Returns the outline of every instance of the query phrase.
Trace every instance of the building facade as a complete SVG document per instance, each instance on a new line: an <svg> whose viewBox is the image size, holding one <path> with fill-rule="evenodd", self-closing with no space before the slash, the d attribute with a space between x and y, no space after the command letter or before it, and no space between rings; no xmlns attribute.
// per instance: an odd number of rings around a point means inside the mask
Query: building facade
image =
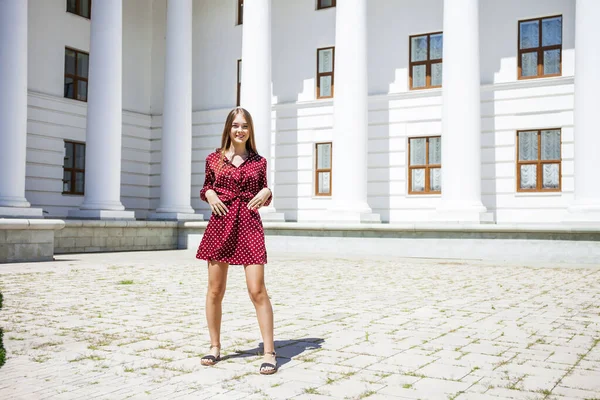
<svg viewBox="0 0 600 400"><path fill-rule="evenodd" d="M263 216L288 221L421 222L426 221L493 222L499 224L588 222L600 223L599 130L593 118L600 112L600 47L600 2L589 0L320 0L41 0L18 1L0 0L0 215L24 217L138 219L192 219L210 210L199 198L206 156L219 146L225 115L239 103L254 115L259 152L269 159L273 204Z"/></svg>

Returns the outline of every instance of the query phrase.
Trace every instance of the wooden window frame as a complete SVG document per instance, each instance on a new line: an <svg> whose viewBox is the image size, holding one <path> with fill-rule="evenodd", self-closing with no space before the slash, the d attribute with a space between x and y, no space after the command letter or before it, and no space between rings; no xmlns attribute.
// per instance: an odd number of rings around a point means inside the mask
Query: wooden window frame
<svg viewBox="0 0 600 400"><path fill-rule="evenodd" d="M87 16L82 15L82 11L80 5L81 4L79 0L76 1L75 12L71 11L68 10L68 3L67 6L66 12L88 19L91 19L91 13L92 9L91 8L91 4L92 0L86 0L88 1L88 5L89 13L90 13L89 17Z"/></svg>
<svg viewBox="0 0 600 400"><path fill-rule="evenodd" d="M236 25L242 25L243 23L243 12L244 0L237 0L237 12Z"/></svg>
<svg viewBox="0 0 600 400"><path fill-rule="evenodd" d="M409 90L420 90L436 88L441 88L443 85L439 85L431 86L431 74L432 64L436 64L441 63L443 66L443 57L438 59L432 60L430 59L431 41L431 35L436 35L441 34L443 39L443 31L436 32L432 32L414 35L409 36ZM423 36L427 36L427 60L423 61L412 61L412 39L416 37L421 37ZM426 81L425 86L421 87L413 87L413 67L418 65L426 65Z"/></svg>
<svg viewBox="0 0 600 400"><path fill-rule="evenodd" d="M73 79L73 97L64 96L62 97L78 101L87 102L88 97L86 93L86 99L78 99L78 81L85 81L88 85L88 91L89 89L88 77L80 76L76 74L70 74L66 72L66 66L65 68L64 72L63 89L64 92L64 84L67 77ZM84 54L88 56L88 76L89 74L89 53L68 47L65 47L65 59L66 57L66 52L71 51L75 52L75 72L77 72L78 62L78 54Z"/></svg>
<svg viewBox="0 0 600 400"><path fill-rule="evenodd" d="M242 59L238 59L237 62L237 89L236 106L240 107L241 95L241 69Z"/></svg>
<svg viewBox="0 0 600 400"><path fill-rule="evenodd" d="M316 66L317 76L316 80L317 80L316 84L317 88L317 99L329 99L334 97L334 86L335 80L334 82L335 64L335 46L330 46L317 49ZM332 70L333 71L329 72L319 73L319 52L322 50L327 50L332 49ZM320 78L324 76L331 76L331 96L321 96L320 89L321 91L320 84Z"/></svg>
<svg viewBox="0 0 600 400"><path fill-rule="evenodd" d="M62 194L73 195L84 195L85 189L85 157L84 160L84 168L82 169L75 167L75 162L77 154L77 149L76 151L78 145L83 145L85 150L86 144L82 142L70 140L64 140L64 144L71 143L73 146L73 167L69 168L65 167L64 158L63 161L63 187ZM78 172L83 173L84 179L84 188L83 192L75 192L76 173ZM71 173L70 184L71 191L64 191L64 182L65 184L64 175L65 171Z"/></svg>
<svg viewBox="0 0 600 400"><path fill-rule="evenodd" d="M407 162L408 168L408 193L411 194L422 195L437 194L441 194L441 190L439 191L432 191L430 187L430 169L442 168L442 164L429 164L429 147L430 139L435 138L440 138L441 141L441 134L436 136L424 136L408 137L408 158ZM426 160L424 165L417 165L413 166L410 162L411 148L411 139L426 139L426 146L425 150L426 156ZM425 169L425 191L412 191L412 171L415 169Z"/></svg>
<svg viewBox="0 0 600 400"><path fill-rule="evenodd" d="M562 24L564 20L562 15L556 15L544 17L527 19L518 21L517 27L518 33L517 31L518 67L518 80L536 79L543 78L562 76L562 47L563 37L562 30L563 26ZM561 44L559 45L543 46L542 39L543 35L542 20L561 17ZM520 27L523 22L539 21L539 47L534 48L522 49L520 48L521 40L521 32ZM544 51L548 50L559 50L559 72L555 74L543 74L544 60ZM537 52L537 75L533 76L522 76L522 55L525 53L533 53Z"/></svg>
<svg viewBox="0 0 600 400"><path fill-rule="evenodd" d="M332 5L327 6L323 6L322 2L324 1L322 0L317 0L317 10L327 9L336 7L336 0L332 0Z"/></svg>
<svg viewBox="0 0 600 400"><path fill-rule="evenodd" d="M533 129L519 130L516 134L516 184L517 192L524 193L529 193L562 192L562 128L544 128L542 129ZM538 148L537 160L523 161L519 161L519 134L524 132L537 132ZM541 142L541 131L559 131L560 138L559 149L559 159L553 160L541 160L541 153L542 149ZM559 166L558 188L553 188L543 189L543 164L558 164ZM521 179L521 165L536 165L536 189L524 189L520 187Z"/></svg>
<svg viewBox="0 0 600 400"><path fill-rule="evenodd" d="M314 185L315 191L314 190L315 196L324 197L332 197L332 167L333 167L332 163L333 143L331 142L319 142L315 144L315 187ZM329 144L331 149L330 154L330 163L329 161L330 169L319 169L318 167L319 153L318 149L319 145L326 145ZM324 172L329 172L329 193L319 193L319 178L318 180L319 173Z"/></svg>

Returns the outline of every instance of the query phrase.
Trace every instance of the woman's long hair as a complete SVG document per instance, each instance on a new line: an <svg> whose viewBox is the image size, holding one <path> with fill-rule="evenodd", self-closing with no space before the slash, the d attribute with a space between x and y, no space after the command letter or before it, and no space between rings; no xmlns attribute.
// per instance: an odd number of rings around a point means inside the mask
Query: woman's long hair
<svg viewBox="0 0 600 400"><path fill-rule="evenodd" d="M248 128L248 139L245 144L246 149L250 154L251 152L258 154L256 147L253 120L251 114L245 109L241 107L236 107L229 113L226 119L222 135L220 151L220 161L218 170L220 170L223 165L226 151L231 147L231 131L234 119L237 115L242 114L247 122Z"/></svg>

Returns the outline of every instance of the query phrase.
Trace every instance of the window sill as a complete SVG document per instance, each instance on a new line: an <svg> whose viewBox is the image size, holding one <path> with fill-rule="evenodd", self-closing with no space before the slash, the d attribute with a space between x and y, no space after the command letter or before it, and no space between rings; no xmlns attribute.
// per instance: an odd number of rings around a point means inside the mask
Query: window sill
<svg viewBox="0 0 600 400"><path fill-rule="evenodd" d="M79 197L84 196L84 193L79 194L79 193L62 192L61 194L63 195L70 196L75 196Z"/></svg>
<svg viewBox="0 0 600 400"><path fill-rule="evenodd" d="M422 193L414 193L416 194L407 193L406 197L409 198L440 198L442 197L441 193L434 193L430 194Z"/></svg>
<svg viewBox="0 0 600 400"><path fill-rule="evenodd" d="M563 191L555 191L551 192L515 192L515 197L559 197L563 195Z"/></svg>

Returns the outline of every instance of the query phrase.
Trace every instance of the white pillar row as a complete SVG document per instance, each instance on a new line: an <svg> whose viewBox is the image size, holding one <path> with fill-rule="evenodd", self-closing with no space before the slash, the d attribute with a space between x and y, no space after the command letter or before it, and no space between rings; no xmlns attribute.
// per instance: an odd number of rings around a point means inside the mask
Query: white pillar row
<svg viewBox="0 0 600 400"><path fill-rule="evenodd" d="M481 200L481 124L479 30L479 0L444 0L443 34L442 131L442 191L441 202L432 219L450 222L469 222L476 223L493 221L491 213L488 213Z"/></svg>
<svg viewBox="0 0 600 400"><path fill-rule="evenodd" d="M86 133L86 147L84 200L79 210L69 210L69 217L92 219L134 219L133 211L125 211L120 199L121 179L122 88L122 0L92 1L91 20L90 51L88 87L88 101Z"/></svg>
<svg viewBox="0 0 600 400"><path fill-rule="evenodd" d="M373 213L367 201L367 152L368 130L367 17L367 0L345 0L337 2L334 65L334 127L332 150L332 203L324 219L345 222L380 222L380 216Z"/></svg>
<svg viewBox="0 0 600 400"><path fill-rule="evenodd" d="M598 152L600 148L600 137L597 120L600 109L600 75L598 71L600 64L600 52L597 41L600 36L600 3L596 0L576 0L575 44L574 145L574 177L575 183L574 204L568 209L567 220L600 224L600 180L598 176Z"/></svg>
<svg viewBox="0 0 600 400"><path fill-rule="evenodd" d="M178 220L203 219L202 214L195 214L191 204L191 160L192 138L192 31L193 7L192 0L168 0L167 11L164 103L161 149L161 187L160 204L156 212L150 215L148 219Z"/></svg>
<svg viewBox="0 0 600 400"><path fill-rule="evenodd" d="M42 209L30 208L30 204L25 197L26 157L27 125L27 94L28 8L27 1L0 0L0 177L0 217L23 217L38 218L42 217Z"/></svg>
<svg viewBox="0 0 600 400"><path fill-rule="evenodd" d="M271 157L271 124L272 102L271 84L272 80L271 73L271 0L245 0L243 9L242 42L242 67L240 105L249 111L253 119L255 137L259 154L268 160L268 181L270 189L273 190L273 181L271 172L273 168L273 161ZM284 213L277 213L275 209L276 202L274 197L272 204L260 209L262 219L270 221L284 221Z"/></svg>

